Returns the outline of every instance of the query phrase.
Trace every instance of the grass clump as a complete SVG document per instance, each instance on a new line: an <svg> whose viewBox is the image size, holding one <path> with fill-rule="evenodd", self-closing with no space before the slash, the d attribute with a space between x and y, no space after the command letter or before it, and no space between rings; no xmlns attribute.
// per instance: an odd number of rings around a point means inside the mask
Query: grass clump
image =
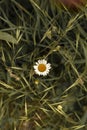
<svg viewBox="0 0 87 130"><path fill-rule="evenodd" d="M87 9L85 5L80 11L76 12L63 8L57 7L48 0L41 1L39 0L2 0L0 3L0 130L87 130L87 30L86 26L87 20ZM51 64L51 68L50 73L46 76L40 76L35 74L33 66L39 59L45 59Z"/></svg>

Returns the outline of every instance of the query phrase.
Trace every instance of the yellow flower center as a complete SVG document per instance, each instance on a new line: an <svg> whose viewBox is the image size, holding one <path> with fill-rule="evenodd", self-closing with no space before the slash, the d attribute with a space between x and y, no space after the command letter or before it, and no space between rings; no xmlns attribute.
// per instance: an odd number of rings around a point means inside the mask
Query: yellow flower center
<svg viewBox="0 0 87 130"><path fill-rule="evenodd" d="M38 69L40 72L44 72L46 69L46 65L42 64L39 64Z"/></svg>

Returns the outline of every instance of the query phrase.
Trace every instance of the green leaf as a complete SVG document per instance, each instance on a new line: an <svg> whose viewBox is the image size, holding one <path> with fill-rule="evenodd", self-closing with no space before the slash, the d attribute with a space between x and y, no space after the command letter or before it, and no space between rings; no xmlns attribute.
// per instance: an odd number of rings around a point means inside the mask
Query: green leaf
<svg viewBox="0 0 87 130"><path fill-rule="evenodd" d="M10 42L14 44L18 43L17 42L17 40L11 35L5 32L0 32L0 40L4 40L8 42Z"/></svg>

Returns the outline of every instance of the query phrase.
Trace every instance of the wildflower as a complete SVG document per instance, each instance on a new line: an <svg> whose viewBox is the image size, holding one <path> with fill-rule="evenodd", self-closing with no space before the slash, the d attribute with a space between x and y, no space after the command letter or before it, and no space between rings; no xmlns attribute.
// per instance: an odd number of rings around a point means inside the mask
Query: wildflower
<svg viewBox="0 0 87 130"><path fill-rule="evenodd" d="M39 75L40 77L40 75L45 76L48 74L51 68L51 64L50 63L46 63L48 62L44 59L40 60L39 59L36 63L36 65L34 65L34 69L35 73Z"/></svg>

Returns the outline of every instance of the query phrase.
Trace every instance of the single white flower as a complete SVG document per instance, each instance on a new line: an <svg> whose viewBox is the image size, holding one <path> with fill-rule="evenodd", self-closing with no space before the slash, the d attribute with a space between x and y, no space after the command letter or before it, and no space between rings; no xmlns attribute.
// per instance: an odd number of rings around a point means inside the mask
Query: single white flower
<svg viewBox="0 0 87 130"><path fill-rule="evenodd" d="M48 62L44 59L40 60L39 60L35 63L34 68L35 73L39 75L40 77L40 75L45 76L48 74L51 68L51 64L50 63L46 63Z"/></svg>

